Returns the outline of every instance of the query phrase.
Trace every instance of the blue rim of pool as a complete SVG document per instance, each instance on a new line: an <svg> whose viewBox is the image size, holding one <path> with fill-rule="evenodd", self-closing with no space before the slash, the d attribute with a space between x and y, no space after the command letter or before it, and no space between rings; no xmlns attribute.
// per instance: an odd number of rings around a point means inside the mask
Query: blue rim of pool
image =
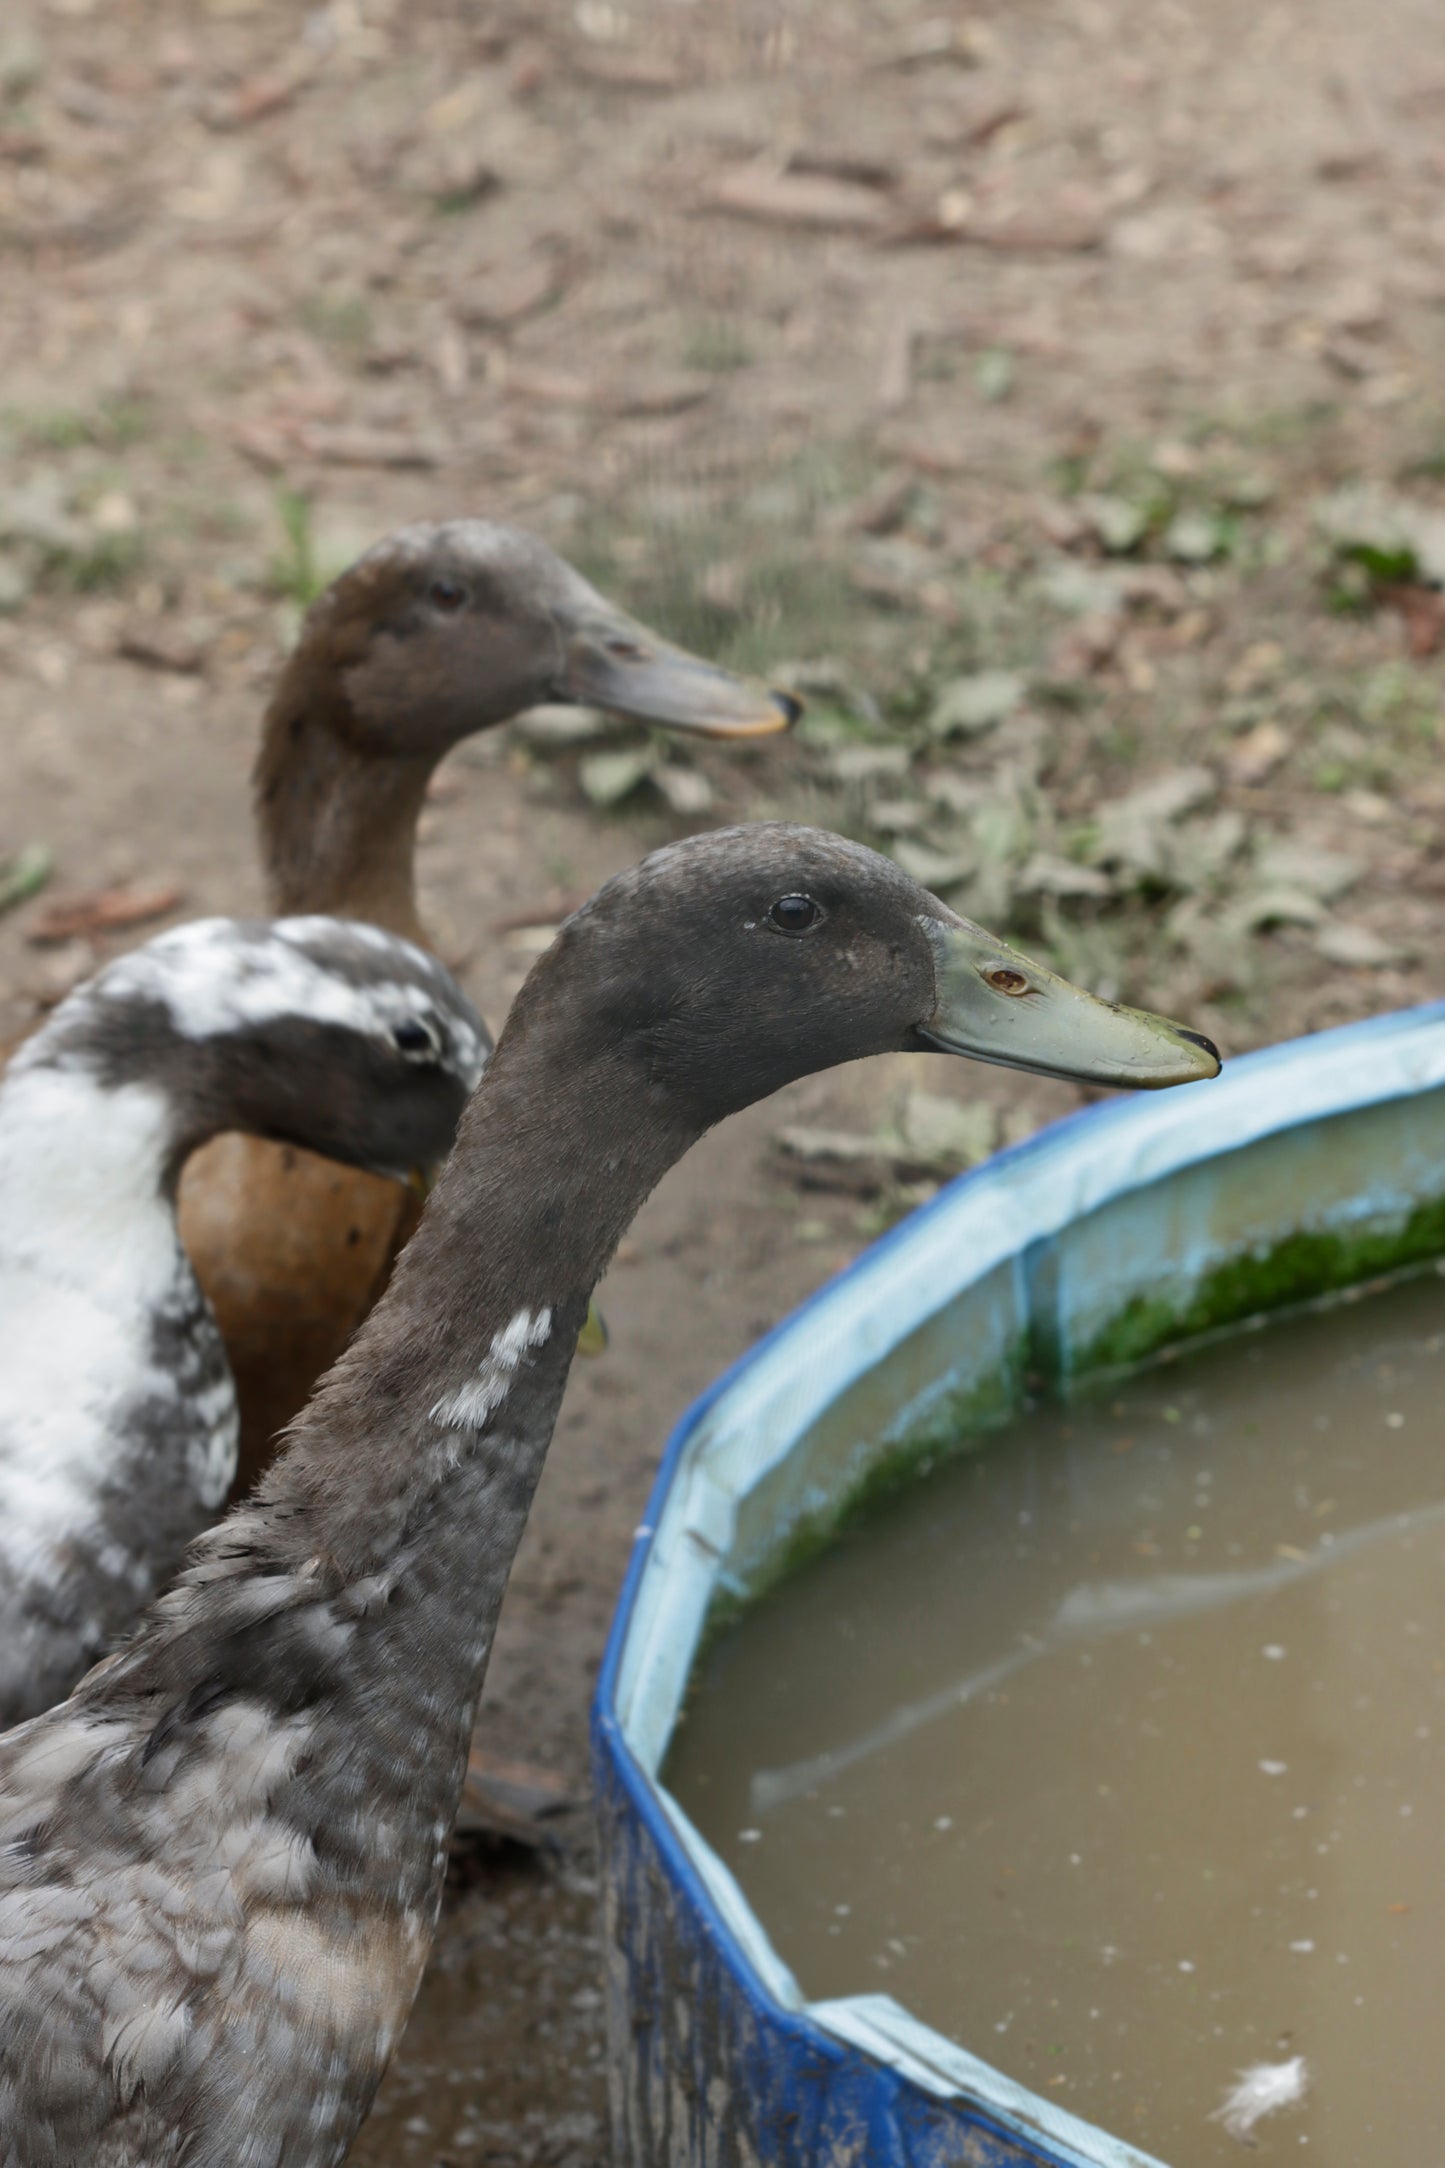
<svg viewBox="0 0 1445 2168"><path fill-rule="evenodd" d="M1051 1304L1055 1339L1080 1341L1152 1277L1129 1267L1167 1219L1170 1271L1200 1285L1221 1243L1264 1244L1304 1225L1333 1242L1445 1198L1445 1001L1348 1025L1231 1060L1215 1083L1110 1100L1075 1113L946 1185L768 1333L687 1410L669 1438L621 1590L594 1700L593 1746L608 1914L613 2106L646 2093L669 2130L667 2168L724 2168L734 2160L911 2168L957 2160L959 2136L970 2130L969 2163L1054 2162L1065 2168L1139 2168L1153 2159L1019 2084L877 1994L810 2003L784 1965L733 1876L662 1785L659 1774L714 1602L747 1598L767 1577L737 1563L738 1509L831 1406L950 1303L1001 1272L1023 1314ZM1197 1178L1183 1209L1181 1176L1280 1139L1277 1181L1251 1167L1232 1225ZM1357 1163L1329 1143L1332 1198L1315 1188L1322 1164L1299 1157L1300 1133L1395 1104L1402 1119L1363 1126ZM738 2151L720 2131L739 2127L734 2083L768 2091L767 2135ZM677 1989L731 2004L702 2023L656 2009L682 1952L691 1967ZM855 2148L821 2152L831 2091L846 2105L836 2125L863 2132ZM627 2168L662 2168L634 2135ZM1079 1229L1095 1229L1072 1264L1059 1255ZM814 1503L804 1488L791 1504L804 1517ZM707 2059L731 2055L738 2067L711 2070ZM918 1410L897 1411L904 1430Z"/></svg>

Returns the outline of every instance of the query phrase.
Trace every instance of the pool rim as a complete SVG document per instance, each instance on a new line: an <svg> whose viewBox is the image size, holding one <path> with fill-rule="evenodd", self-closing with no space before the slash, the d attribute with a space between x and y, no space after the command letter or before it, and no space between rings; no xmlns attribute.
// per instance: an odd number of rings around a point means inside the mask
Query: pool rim
<svg viewBox="0 0 1445 2168"><path fill-rule="evenodd" d="M593 1699L592 1736L600 1777L621 1790L706 1937L721 1954L742 1994L765 2023L800 2032L828 2062L853 2049L941 2102L953 2099L1010 2139L1096 2168L1164 2168L1153 2157L1017 2083L882 1996L858 1995L814 2002L802 1994L743 1893L639 1752L618 1702L639 1602L664 1514L694 1444L719 1405L825 1310L848 1300L968 1199L1007 1183L1040 1157L1086 1156L1116 1129L1133 1129L1135 1145L1088 1201L1090 1209L1267 1136L1445 1087L1445 999L1284 1042L1229 1060L1220 1080L1179 1092L1122 1095L1075 1111L958 1177L870 1245L755 1342L691 1403L670 1431L642 1520L634 1536ZM1183 1104L1208 1095L1211 1107L1199 1109L1193 1150L1182 1150ZM839 1383L834 1399L848 1390L867 1365ZM1396 1054L1373 1068L1360 1056ZM709 1859L709 1881L692 1847Z"/></svg>

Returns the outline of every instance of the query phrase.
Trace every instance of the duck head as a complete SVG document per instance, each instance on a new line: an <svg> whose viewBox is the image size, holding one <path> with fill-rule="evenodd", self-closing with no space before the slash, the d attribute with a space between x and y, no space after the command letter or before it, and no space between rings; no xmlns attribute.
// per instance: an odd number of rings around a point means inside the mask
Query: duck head
<svg viewBox="0 0 1445 2168"><path fill-rule="evenodd" d="M541 702L588 704L646 723L718 738L770 735L794 720L800 707L790 696L716 666L670 644L612 603L536 536L503 525L462 519L404 527L381 541L336 580L309 612L294 659L293 672L331 675L343 693L355 740L380 755L432 754Z"/></svg>
<svg viewBox="0 0 1445 2168"><path fill-rule="evenodd" d="M670 644L609 601L542 541L522 531L481 521L462 520L403 529L361 560L352 577L367 588L370 632L365 653L347 674L357 716L384 732L399 708L426 709L426 728L451 738L505 719L532 704L548 701L594 705L634 720L716 737L758 736L779 731L800 712L792 697L716 666Z"/></svg>
<svg viewBox="0 0 1445 2168"><path fill-rule="evenodd" d="M674 1108L683 1127L698 1130L802 1075L869 1054L898 1050L936 1050L1095 1085L1158 1088L1214 1077L1221 1061L1207 1038L1156 1016L1099 1000L953 912L886 858L834 834L787 824L763 824L702 835L667 847L610 883L564 927L520 994L503 1042L528 1033L530 1018L563 973L570 983L551 1005L602 1051L625 1053L644 1095Z"/></svg>
<svg viewBox="0 0 1445 2168"><path fill-rule="evenodd" d="M670 730L720 738L753 738L782 730L800 711L792 697L710 663L669 643L613 604L543 542L525 532L485 521L461 519L398 529L367 552L312 605L268 709L255 776L257 809L273 904L279 911L340 911L416 934L411 862L416 818L431 770L452 745L540 703L587 704Z"/></svg>
<svg viewBox="0 0 1445 2168"><path fill-rule="evenodd" d="M264 922L209 918L173 929L114 962L74 994L22 1053L21 1062L84 1070L109 1092L136 1085L157 1088L170 1107L170 1180L196 1143L222 1129L237 1128L404 1180L439 1166L451 1146L459 1117L482 1072L490 1048L485 1026L445 966L416 945L373 927L319 916Z"/></svg>

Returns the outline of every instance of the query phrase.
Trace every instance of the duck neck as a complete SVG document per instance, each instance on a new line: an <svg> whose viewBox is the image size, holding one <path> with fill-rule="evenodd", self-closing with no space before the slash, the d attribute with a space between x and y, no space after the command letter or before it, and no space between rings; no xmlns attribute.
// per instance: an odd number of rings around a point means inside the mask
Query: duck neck
<svg viewBox="0 0 1445 2168"><path fill-rule="evenodd" d="M304 1707L317 1736L287 1811L301 1823L327 1828L333 1891L428 1919L437 1901L472 1728L506 1582L548 1446L590 1291L636 1208L694 1135L615 1058L521 1060L505 1040L471 1106L458 1146L385 1295L299 1420L252 1507L225 1520L193 1556L186 1625L173 1641L158 1617L151 1650L175 1684L226 1675L237 1692L257 1692L279 1720ZM227 1622L250 1611L256 1583L288 1591L265 1626L237 1637ZM378 1864L372 1826L379 1816L392 1834L387 1858Z"/></svg>
<svg viewBox="0 0 1445 2168"><path fill-rule="evenodd" d="M663 1172L687 1147L695 1134L617 1053L601 1047L592 1059L518 1044L508 1034L462 1122L458 1143L383 1299L298 1423L295 1448L277 1465L269 1494L290 1513L301 1509L317 1541L349 1577L385 1570L395 1545L412 1542L423 1528L473 1561L459 1576L458 1601L495 1615L525 1507L540 1469L589 1296L631 1218Z"/></svg>
<svg viewBox="0 0 1445 2168"><path fill-rule="evenodd" d="M327 913L364 919L413 939L423 939L416 907L414 860L417 822L437 757L434 753L388 754L371 752L356 742L346 695L318 690L297 657L285 671L268 710L255 775L254 798L269 905L278 914Z"/></svg>

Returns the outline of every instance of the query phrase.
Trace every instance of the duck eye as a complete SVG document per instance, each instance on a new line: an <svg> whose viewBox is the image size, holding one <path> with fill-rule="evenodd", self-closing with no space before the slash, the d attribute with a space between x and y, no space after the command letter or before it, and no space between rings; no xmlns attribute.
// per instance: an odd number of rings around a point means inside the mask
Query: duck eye
<svg viewBox="0 0 1445 2168"><path fill-rule="evenodd" d="M432 580L428 590L428 599L434 607L446 614L454 614L462 608L468 599L468 591L463 583L451 577L441 576Z"/></svg>
<svg viewBox="0 0 1445 2168"><path fill-rule="evenodd" d="M821 909L812 898L801 894L790 894L778 899L768 913L769 923L778 930L790 934L801 934L816 925L822 917Z"/></svg>
<svg viewBox="0 0 1445 2168"><path fill-rule="evenodd" d="M393 1029L392 1037L397 1048L403 1055L413 1059L436 1059L440 1052L438 1036L430 1025L419 1019L401 1021Z"/></svg>
<svg viewBox="0 0 1445 2168"><path fill-rule="evenodd" d="M996 991L1011 997L1021 996L1030 991L1030 982L1025 974L1011 968L1000 966L986 971L982 974L986 983Z"/></svg>

